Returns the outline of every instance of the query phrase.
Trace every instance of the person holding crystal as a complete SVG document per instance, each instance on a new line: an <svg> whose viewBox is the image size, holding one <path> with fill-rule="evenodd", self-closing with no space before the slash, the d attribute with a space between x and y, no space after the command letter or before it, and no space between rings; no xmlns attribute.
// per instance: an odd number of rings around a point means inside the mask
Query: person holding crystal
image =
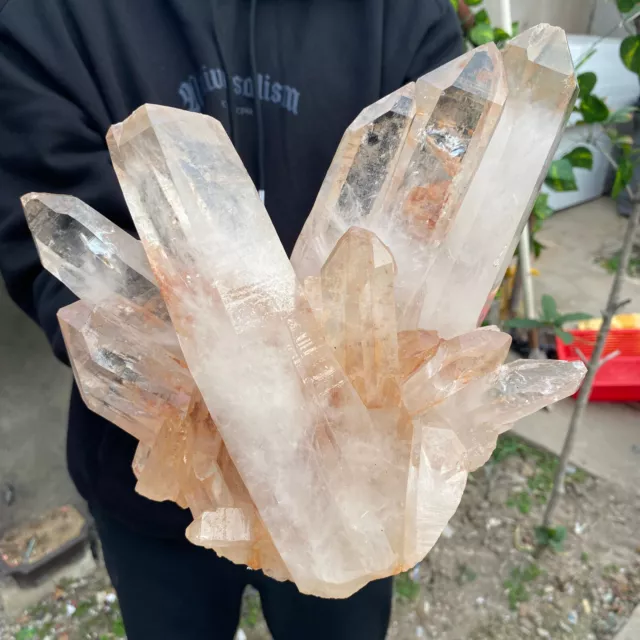
<svg viewBox="0 0 640 640"><path fill-rule="evenodd" d="M210 114L222 122L261 194L284 247L290 252L307 216L344 129L363 107L463 53L460 25L449 0L138 0L0 0L0 271L12 298L45 332L57 357L69 363L55 313L75 299L72 294L41 266L18 199L30 191L73 194L133 234L134 229L112 167L105 140L107 129L146 102ZM346 600L325 600L300 594L292 583L280 583L188 543L184 534L191 515L174 503L155 503L137 494L131 466L136 443L132 437L87 409L74 385L69 410L68 467L76 486L89 505L102 543L106 566L118 595L129 640L182 640L209 638L232 640L238 625L243 591L250 584L258 590L268 627L275 639L382 640L389 622L392 580L377 580Z"/></svg>

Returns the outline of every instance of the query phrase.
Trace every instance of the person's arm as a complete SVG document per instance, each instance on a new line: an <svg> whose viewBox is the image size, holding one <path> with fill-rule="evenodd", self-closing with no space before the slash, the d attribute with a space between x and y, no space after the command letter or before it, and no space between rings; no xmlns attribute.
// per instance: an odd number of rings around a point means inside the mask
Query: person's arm
<svg viewBox="0 0 640 640"><path fill-rule="evenodd" d="M419 46L414 54L407 72L405 81L415 80L422 75L450 61L464 52L464 44L460 22L453 6L449 0L419 0L426 12L424 21L426 25Z"/></svg>
<svg viewBox="0 0 640 640"><path fill-rule="evenodd" d="M26 24L18 2L9 2L0 14L0 274L13 301L43 328L58 359L68 362L56 314L59 308L74 301L73 294L42 268L20 204L20 196L31 191L74 194L107 216L116 212L121 216L126 209L111 164L104 140L106 122L99 124L82 102L92 98L91 92L96 90L84 83L86 71L65 34L64 25L55 21L59 16L45 8L47 3L41 3L43 16L36 16Z"/></svg>

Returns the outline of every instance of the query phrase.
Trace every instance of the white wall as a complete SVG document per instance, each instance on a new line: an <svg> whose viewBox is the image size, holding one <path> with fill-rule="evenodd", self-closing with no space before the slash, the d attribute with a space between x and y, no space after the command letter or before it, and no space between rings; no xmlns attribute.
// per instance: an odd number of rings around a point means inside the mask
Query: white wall
<svg viewBox="0 0 640 640"><path fill-rule="evenodd" d="M627 31L622 27L617 27L621 19L620 15L613 0L598 0L591 27L591 33L595 35L602 36L611 34L612 37L626 37Z"/></svg>
<svg viewBox="0 0 640 640"><path fill-rule="evenodd" d="M586 34L590 33L600 36L607 35L619 22L620 18L614 0L511 0L513 20L520 21L522 30L543 22L562 27L567 33L576 34ZM499 8L500 0L485 0L484 5L495 23L499 14ZM611 35L624 38L625 33L624 29L618 29Z"/></svg>
<svg viewBox="0 0 640 640"><path fill-rule="evenodd" d="M596 0L511 0L513 21L519 21L522 30L543 22L559 26L569 33L586 33L596 4ZM485 0L484 5L494 22L499 14L500 0Z"/></svg>

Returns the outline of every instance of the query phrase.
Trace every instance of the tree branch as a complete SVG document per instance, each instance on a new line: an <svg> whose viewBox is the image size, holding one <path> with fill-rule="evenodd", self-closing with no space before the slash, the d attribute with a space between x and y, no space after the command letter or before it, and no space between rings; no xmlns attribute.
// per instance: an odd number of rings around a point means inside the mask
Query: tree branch
<svg viewBox="0 0 640 640"><path fill-rule="evenodd" d="M624 18L618 23L606 34L597 39L581 57L576 63L575 66L576 72L580 67L593 53L601 42L612 35L617 29L625 27L629 23L640 17L640 11L638 11Z"/></svg>

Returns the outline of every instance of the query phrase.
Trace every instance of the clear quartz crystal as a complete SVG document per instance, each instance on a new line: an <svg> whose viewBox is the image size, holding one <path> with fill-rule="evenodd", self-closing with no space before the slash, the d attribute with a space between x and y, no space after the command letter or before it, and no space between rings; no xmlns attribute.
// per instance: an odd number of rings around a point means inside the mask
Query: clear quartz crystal
<svg viewBox="0 0 640 640"><path fill-rule="evenodd" d="M190 541L281 580L293 580L301 591L325 597L347 597L370 581L411 568L429 552L459 504L469 473L488 460L498 436L517 420L576 391L586 371L582 363L519 361L504 365L511 338L494 327L475 328L504 271L572 105L576 84L564 32L542 24L510 41L501 54L493 45L481 46L366 108L347 130L289 262L251 181L221 125L207 116L147 104L110 131L107 143L141 243L74 197L29 193L22 201L43 265L82 299L58 312L77 383L88 406L140 440L133 463L138 492L153 500L172 500L193 513L186 535Z"/></svg>
<svg viewBox="0 0 640 640"><path fill-rule="evenodd" d="M130 235L115 225L99 213L78 199L70 196L39 193L29 193L22 198L23 208L42 263L48 271L56 277L81 299L94 304L100 304L106 299L113 299L116 295L130 304L145 308L156 314L166 318L166 311L141 244Z"/></svg>
<svg viewBox="0 0 640 640"><path fill-rule="evenodd" d="M322 267L338 241L351 226L367 227L366 220L386 194L396 165L415 113L415 83L410 83L364 109L345 132L319 193L311 213L295 246L291 260L299 278L304 279L309 276L318 276Z"/></svg>
<svg viewBox="0 0 640 640"><path fill-rule="evenodd" d="M402 100L413 93L416 113L413 119L403 115L402 126L389 125L398 122L398 98L384 100L364 110L347 131L292 255L292 262L299 277L314 276L343 232L352 224L375 232L392 252L397 264L396 295L401 329L416 329L418 317L424 304L426 274L441 241L456 218L459 207L480 163L485 148L499 120L506 99L507 82L500 54L494 45L490 44L474 50L419 79L411 93L408 88ZM378 126L384 116L386 137L394 139L394 154L384 186L365 210L359 207L340 208L341 200L330 196L335 175L345 175L344 166L358 162L357 175L374 175L379 162L375 154L365 153L370 139L367 128ZM354 131L362 132L358 139Z"/></svg>
<svg viewBox="0 0 640 640"><path fill-rule="evenodd" d="M134 318L134 313L130 312L124 322L100 306L92 307L82 300L59 310L58 317L77 383L86 404L95 412L116 424L143 442L151 444L166 417L185 414L195 386L185 364L173 351L168 349L155 337L164 335L164 324L157 320ZM136 325L134 320L145 323L146 329Z"/></svg>
<svg viewBox="0 0 640 640"><path fill-rule="evenodd" d="M500 120L485 149L482 161L459 210L455 223L450 228L428 273L429 291L429 304L424 306L419 321L420 326L436 330L444 337L451 337L471 330L482 316L485 302L492 297L501 281L559 142L566 120L575 100L577 86L566 37L561 28L539 25L526 31L507 43L502 53L509 91Z"/></svg>
<svg viewBox="0 0 640 640"><path fill-rule="evenodd" d="M360 399L326 343L270 221L246 172L220 124L212 119L174 109L145 106L112 130L108 138L118 177L178 335L187 364L280 555L298 586L311 592L323 588L322 584L333 584L336 596L365 584L364 576L389 573L396 559L381 521L379 495L367 480L371 456L389 435L379 433ZM378 474L392 463L382 459ZM309 501L309 486L314 488L314 500Z"/></svg>

